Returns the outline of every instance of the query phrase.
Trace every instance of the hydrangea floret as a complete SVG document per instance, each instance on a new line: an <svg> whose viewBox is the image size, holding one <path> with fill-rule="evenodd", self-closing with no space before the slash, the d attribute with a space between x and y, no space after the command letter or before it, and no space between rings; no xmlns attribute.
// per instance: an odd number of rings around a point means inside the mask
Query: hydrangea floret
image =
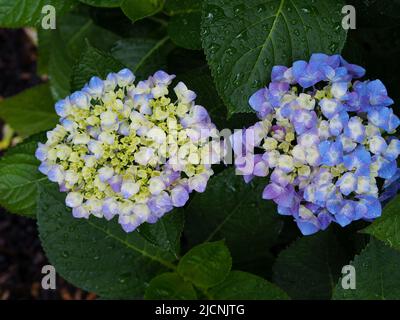
<svg viewBox="0 0 400 320"><path fill-rule="evenodd" d="M313 54L309 61L295 61L291 67L276 66L272 69L271 82L268 86L257 91L249 98L249 104L256 111L260 121L242 132L238 131L232 137L237 169L248 183L253 177L271 177L262 194L263 199L272 199L277 205L279 214L293 216L299 228L305 236L327 228L332 221L344 227L357 219L372 220L381 215L381 202L394 194L389 187L398 187L399 173L396 160L400 152L400 141L393 135L400 121L389 106L394 104L381 80L366 81L356 80L364 77L365 71L362 67L349 63L339 55Z"/></svg>
<svg viewBox="0 0 400 320"><path fill-rule="evenodd" d="M59 184L60 191L67 192L66 205L71 208L73 216L77 218L87 218L91 215L109 220L116 216L123 229L127 232L131 232L144 222L153 223L175 207L182 207L187 202L192 191L203 192L212 173L211 164L218 162L218 146L209 141L215 134L216 129L204 107L195 104L196 94L180 81L174 88L175 98L169 97L171 82L176 77L160 70L146 80L135 83L135 75L128 69L124 69L116 73L109 73L105 81L95 76L79 91L56 103L55 108L60 118L59 124L52 130L47 133L47 140L44 144L40 142L35 155L41 162L39 169L50 180Z"/></svg>

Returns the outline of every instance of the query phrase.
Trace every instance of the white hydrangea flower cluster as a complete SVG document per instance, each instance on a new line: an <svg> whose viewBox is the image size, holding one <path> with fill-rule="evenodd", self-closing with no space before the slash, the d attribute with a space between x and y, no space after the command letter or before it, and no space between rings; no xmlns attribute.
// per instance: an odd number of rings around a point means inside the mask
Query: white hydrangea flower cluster
<svg viewBox="0 0 400 320"><path fill-rule="evenodd" d="M55 107L57 114L61 117L60 122L55 128L47 133L47 140L45 144L40 143L35 155L41 162L39 169L52 181L58 183L61 191L67 192L66 205L72 209L73 216L79 218L87 218L91 215L108 219L118 216L118 221L126 232L131 232L144 222L153 223L175 207L183 207L192 191L203 192L212 173L211 164L219 162L221 150L219 142L209 141L217 132L205 108L195 104L196 94L187 88L184 83L179 82L174 89L177 100L173 101L168 97L170 85L175 76L162 71L157 72L146 80L134 84L135 76L130 70L124 69L117 73L110 73L104 81L94 76L83 89L58 102Z"/></svg>

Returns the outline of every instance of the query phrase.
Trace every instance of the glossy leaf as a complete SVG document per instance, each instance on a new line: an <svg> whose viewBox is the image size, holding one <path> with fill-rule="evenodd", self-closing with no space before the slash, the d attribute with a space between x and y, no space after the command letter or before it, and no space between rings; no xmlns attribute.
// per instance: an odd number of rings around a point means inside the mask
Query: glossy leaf
<svg viewBox="0 0 400 320"><path fill-rule="evenodd" d="M139 227L138 232L142 236L148 241L153 244L169 252L175 256L178 257L180 249L180 241L184 223L184 219L183 210L179 209L175 209L174 211L168 213L158 221L154 224L144 224Z"/></svg>
<svg viewBox="0 0 400 320"><path fill-rule="evenodd" d="M396 249L400 250L400 219L399 215L400 205L400 196L397 196L386 205L380 218L376 219L373 223L363 230L365 232L372 235L378 239L383 241L390 246Z"/></svg>
<svg viewBox="0 0 400 320"><path fill-rule="evenodd" d="M177 271L184 279L191 282L198 287L203 288L207 288L212 287L224 280L230 271L232 262L229 251L223 242L213 242L209 243L205 243L192 248L179 262Z"/></svg>
<svg viewBox="0 0 400 320"><path fill-rule="evenodd" d="M78 0L81 2L92 6L99 7L105 7L107 8L118 7L122 4L123 0Z"/></svg>
<svg viewBox="0 0 400 320"><path fill-rule="evenodd" d="M286 293L275 285L267 281L262 278L246 272L238 271L231 271L227 278L221 283L209 290L210 298L220 300L262 300L285 299L289 299Z"/></svg>
<svg viewBox="0 0 400 320"><path fill-rule="evenodd" d="M25 215L31 217L36 217L37 197L39 185L46 182L47 178L38 171L39 162L34 155L40 137L35 137L8 150L6 154L0 159L0 205L10 212Z"/></svg>
<svg viewBox="0 0 400 320"><path fill-rule="evenodd" d="M55 184L42 186L39 196L37 218L42 245L50 262L61 276L76 286L106 298L136 298L144 295L145 284L159 273L175 269L172 263L174 259L171 255L158 249L146 241L135 232L126 234L115 220L109 221L92 217L88 220L73 218L71 212L65 205L65 193L60 193Z"/></svg>
<svg viewBox="0 0 400 320"><path fill-rule="evenodd" d="M273 281L289 295L292 299L331 299L332 291L339 277L342 267L347 264L348 258L343 247L338 242L335 235L329 230L314 235L301 238L279 254L273 269L274 270Z"/></svg>
<svg viewBox="0 0 400 320"><path fill-rule="evenodd" d="M105 79L108 73L113 72L117 72L124 68L124 65L112 57L112 56L93 47L88 43L79 61L73 68L73 72L71 82L71 86L72 90L79 90L89 81L91 77L96 76Z"/></svg>
<svg viewBox="0 0 400 320"><path fill-rule="evenodd" d="M278 236L283 224L272 202L263 200L261 195L266 183L263 179L256 179L247 185L243 180L243 176L235 175L234 169L227 169L210 179L205 193L195 195L192 201L185 210L187 218L185 226L185 235L190 246L207 241L224 240L229 248L232 255L235 268L264 275L268 274L271 267L271 255L270 250Z"/></svg>
<svg viewBox="0 0 400 320"><path fill-rule="evenodd" d="M229 114L240 112L251 112L248 102L250 95L260 88L268 84L272 67L276 65L289 65L299 59L308 59L312 53L321 52L330 54L340 52L344 44L346 32L341 25L342 16L341 9L344 3L336 0L251 0L247 1L237 0L205 0L202 22L202 43L218 89L229 110Z"/></svg>
<svg viewBox="0 0 400 320"><path fill-rule="evenodd" d="M1 101L0 102L0 118L4 120L20 135L24 137L52 128L58 121L58 117L54 110L54 102L52 98L48 84L42 84L24 91L19 94Z"/></svg>
<svg viewBox="0 0 400 320"><path fill-rule="evenodd" d="M149 16L151 16L162 10L165 0L123 0L122 5L121 3L121 8L127 17L128 16L134 22Z"/></svg>
<svg viewBox="0 0 400 320"><path fill-rule="evenodd" d="M165 69L167 62L167 56L173 46L166 36L165 38L159 40L134 38L121 40L116 43L111 50L112 55L132 70L133 70L137 77L141 79L147 79L148 76L160 69Z"/></svg>
<svg viewBox="0 0 400 320"><path fill-rule="evenodd" d="M201 9L203 0L168 0L164 9L171 18L168 25L168 33L174 43L179 46L189 49L201 49L200 29L201 19Z"/></svg>
<svg viewBox="0 0 400 320"><path fill-rule="evenodd" d="M197 299L197 295L191 283L186 281L180 276L176 273L165 273L158 276L151 280L145 294L145 299L152 300L193 300Z"/></svg>
<svg viewBox="0 0 400 320"><path fill-rule="evenodd" d="M378 240L372 239L365 249L349 264L355 268L355 279L356 289L344 289L342 285L342 278L337 285L334 294L334 299L346 299L383 300L400 299L400 271L399 267L400 261L400 252L391 248Z"/></svg>
<svg viewBox="0 0 400 320"><path fill-rule="evenodd" d="M37 26L49 12L48 10L44 10L46 5L50 5L54 7L57 16L61 17L61 15L70 9L73 3L73 0L33 0L0 0L0 27L11 28L17 28L29 26Z"/></svg>

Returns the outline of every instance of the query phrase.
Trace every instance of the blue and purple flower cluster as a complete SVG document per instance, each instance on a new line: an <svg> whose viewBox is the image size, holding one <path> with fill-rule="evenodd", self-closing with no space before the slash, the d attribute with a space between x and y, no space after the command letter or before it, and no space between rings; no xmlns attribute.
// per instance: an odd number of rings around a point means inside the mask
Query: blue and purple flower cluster
<svg viewBox="0 0 400 320"><path fill-rule="evenodd" d="M35 155L41 162L39 170L52 181L58 183L61 191L67 192L66 205L72 208L72 214L78 218L87 218L92 215L110 220L116 215L125 232L131 232L144 222L153 223L175 207L183 207L192 191L203 192L209 178L213 173L211 167L212 161L219 161L215 145L210 145L209 138L215 134L215 128L205 108L195 104L196 94L180 82L173 89L176 97L172 101L169 96L170 86L175 76L162 71L157 72L146 80L135 83L135 76L130 70L124 69L117 73L110 73L105 80L93 77L83 89L58 102L55 107L57 113L60 117L60 124L47 133L47 140L45 144L40 143Z"/></svg>
<svg viewBox="0 0 400 320"><path fill-rule="evenodd" d="M273 199L278 204L278 212L283 215L292 215L303 234L308 235L327 228L332 221L344 226L358 219L371 220L381 216L381 202L391 196L399 187L399 171L396 160L400 152L400 141L392 135L400 123L399 119L389 107L394 101L388 97L386 88L380 80L368 81L355 80L364 76L365 71L362 67L349 63L338 55L313 54L309 61L297 61L289 68L282 66L275 66L272 71L272 81L268 87L259 90L252 95L249 101L250 106L256 111L260 121L243 132L237 132L232 136L237 170L243 174L246 181L250 181L254 176L265 177L270 174L270 183L264 188L263 199ZM257 154L253 151L261 148L263 154Z"/></svg>

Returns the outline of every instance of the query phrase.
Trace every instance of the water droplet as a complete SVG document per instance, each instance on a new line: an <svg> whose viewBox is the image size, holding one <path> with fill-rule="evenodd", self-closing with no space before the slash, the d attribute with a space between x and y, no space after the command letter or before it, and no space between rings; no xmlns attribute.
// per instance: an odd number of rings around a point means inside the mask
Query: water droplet
<svg viewBox="0 0 400 320"><path fill-rule="evenodd" d="M130 277L131 273L127 272L128 273L121 274L118 279L119 282L121 283L125 283L128 278Z"/></svg>
<svg viewBox="0 0 400 320"><path fill-rule="evenodd" d="M257 79L255 79L252 84L253 89L254 88L258 88L261 84L261 81Z"/></svg>
<svg viewBox="0 0 400 320"><path fill-rule="evenodd" d="M98 256L94 256L93 259L95 260L99 260L101 258Z"/></svg>
<svg viewBox="0 0 400 320"><path fill-rule="evenodd" d="M295 28L294 33L297 37L300 36L300 33L298 29L296 29Z"/></svg>
<svg viewBox="0 0 400 320"><path fill-rule="evenodd" d="M338 46L338 43L336 42L332 42L329 46L329 51L330 49L331 53L333 53L337 50Z"/></svg>
<svg viewBox="0 0 400 320"><path fill-rule="evenodd" d="M69 252L67 251L63 251L62 253L62 257L67 258L69 257Z"/></svg>
<svg viewBox="0 0 400 320"><path fill-rule="evenodd" d="M237 16L241 15L245 8L244 9L244 5L238 5L234 7L234 15Z"/></svg>
<svg viewBox="0 0 400 320"><path fill-rule="evenodd" d="M243 32L239 32L241 33L237 34L235 38L238 39L244 38L243 37Z"/></svg>
<svg viewBox="0 0 400 320"><path fill-rule="evenodd" d="M235 54L236 53L236 49L233 47L229 47L226 51L227 54L231 56Z"/></svg>
<svg viewBox="0 0 400 320"><path fill-rule="evenodd" d="M234 81L233 80L234 85L239 85L240 83L240 81L243 75L241 73L237 73L235 76Z"/></svg>
<svg viewBox="0 0 400 320"><path fill-rule="evenodd" d="M259 5L257 8L257 12L260 13L261 13L265 10L265 6L263 5Z"/></svg>
<svg viewBox="0 0 400 320"><path fill-rule="evenodd" d="M263 61L264 66L268 66L270 64L270 60L267 58L266 57Z"/></svg>
<svg viewBox="0 0 400 320"><path fill-rule="evenodd" d="M304 11L303 12L308 14L309 12L310 14L310 9L305 7L300 9L302 10L300 11Z"/></svg>
<svg viewBox="0 0 400 320"><path fill-rule="evenodd" d="M209 49L211 54L213 55L219 50L220 46L216 44L211 44L210 48Z"/></svg>
<svg viewBox="0 0 400 320"><path fill-rule="evenodd" d="M209 12L206 17L208 20L212 21L214 17L214 16L212 12Z"/></svg>

